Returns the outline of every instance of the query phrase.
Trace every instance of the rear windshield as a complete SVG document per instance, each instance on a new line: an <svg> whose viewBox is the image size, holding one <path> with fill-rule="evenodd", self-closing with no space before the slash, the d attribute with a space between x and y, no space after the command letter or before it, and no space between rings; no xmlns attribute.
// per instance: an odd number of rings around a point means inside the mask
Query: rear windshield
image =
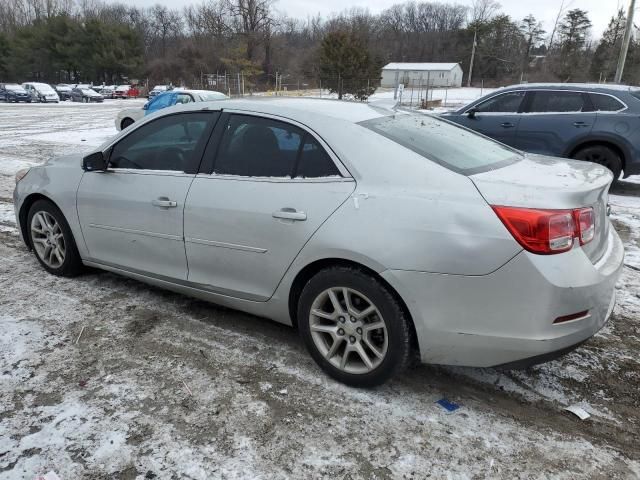
<svg viewBox="0 0 640 480"><path fill-rule="evenodd" d="M636 88L630 88L629 91L630 94L636 98L640 100L640 89Z"/></svg>
<svg viewBox="0 0 640 480"><path fill-rule="evenodd" d="M449 169L466 175L470 175L505 166L521 159L523 155L515 150L456 125L433 116L420 114L397 114L392 116L382 117L360 122L361 125Z"/></svg>

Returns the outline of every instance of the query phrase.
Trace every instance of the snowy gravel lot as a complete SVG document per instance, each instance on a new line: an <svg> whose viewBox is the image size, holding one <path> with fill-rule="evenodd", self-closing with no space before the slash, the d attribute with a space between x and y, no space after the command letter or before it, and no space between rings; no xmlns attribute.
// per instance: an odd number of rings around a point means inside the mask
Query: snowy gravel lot
<svg viewBox="0 0 640 480"><path fill-rule="evenodd" d="M46 274L18 238L12 204L13 175L20 168L42 162L52 155L89 149L116 132L112 122L119 109L143 102L126 100L100 104L0 105L0 479L30 479L54 470L62 480L87 479L337 478L341 479L422 478L603 478L640 478L640 182L625 181L611 197L614 222L627 247L626 267L618 285L618 302L610 323L595 337L565 358L524 371L499 372L491 369L416 367L391 383L375 390L354 390L330 380L311 362L294 330L275 323L160 290L116 275L91 271L76 279L61 279ZM583 422L562 409L576 403L593 415ZM449 414L434 403L444 396L462 407Z"/></svg>

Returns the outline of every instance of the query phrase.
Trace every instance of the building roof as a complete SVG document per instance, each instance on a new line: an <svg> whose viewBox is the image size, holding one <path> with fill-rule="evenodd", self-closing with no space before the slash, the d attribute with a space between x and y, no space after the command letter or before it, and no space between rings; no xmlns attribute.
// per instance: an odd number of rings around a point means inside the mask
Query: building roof
<svg viewBox="0 0 640 480"><path fill-rule="evenodd" d="M398 62L394 63L390 63L384 66L382 70L399 70L422 71L449 71L458 66L458 63L407 63Z"/></svg>

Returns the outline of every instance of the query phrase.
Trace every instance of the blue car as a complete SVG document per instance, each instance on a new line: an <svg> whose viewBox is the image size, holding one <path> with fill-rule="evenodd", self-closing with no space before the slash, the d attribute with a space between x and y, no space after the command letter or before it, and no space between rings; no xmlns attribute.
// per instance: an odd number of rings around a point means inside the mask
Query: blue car
<svg viewBox="0 0 640 480"><path fill-rule="evenodd" d="M524 84L507 87L493 92L454 112L443 114L445 118L523 151L545 155L565 157L594 162L609 168L617 180L624 171L624 177L640 173L640 88L617 85L591 84Z"/></svg>
<svg viewBox="0 0 640 480"><path fill-rule="evenodd" d="M125 109L119 112L115 120L115 125L118 130L124 129L141 119L145 116L156 112L161 109L180 104L195 102L203 102L227 99L228 97L222 93L214 91L202 90L178 89L157 94L150 99L141 109L139 107Z"/></svg>

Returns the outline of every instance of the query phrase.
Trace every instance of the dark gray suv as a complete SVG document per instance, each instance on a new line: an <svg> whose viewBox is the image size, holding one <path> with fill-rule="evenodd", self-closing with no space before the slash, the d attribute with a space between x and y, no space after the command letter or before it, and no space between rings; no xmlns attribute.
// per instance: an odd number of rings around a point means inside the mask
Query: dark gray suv
<svg viewBox="0 0 640 480"><path fill-rule="evenodd" d="M617 179L623 170L625 177L640 173L640 88L616 85L586 84L524 84L504 88L487 95L454 112L443 114L445 118L472 129L518 149L528 152L586 160L606 166L612 171Z"/></svg>

